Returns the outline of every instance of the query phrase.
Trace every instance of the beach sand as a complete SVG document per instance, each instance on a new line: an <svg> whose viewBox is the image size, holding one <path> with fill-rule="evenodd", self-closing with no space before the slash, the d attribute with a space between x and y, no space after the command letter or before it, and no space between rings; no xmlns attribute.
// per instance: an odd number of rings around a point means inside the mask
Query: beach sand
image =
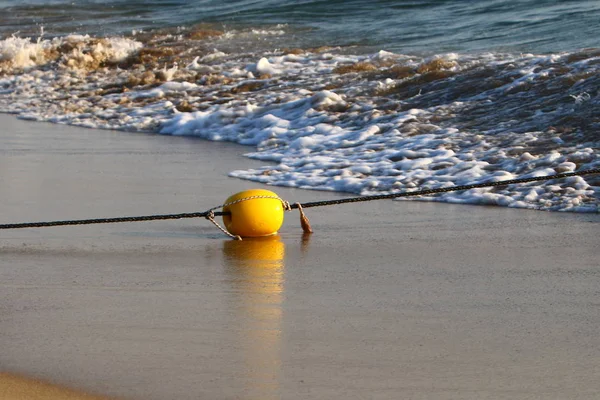
<svg viewBox="0 0 600 400"><path fill-rule="evenodd" d="M204 219L0 231L0 372L20 374L86 392L129 399L600 399L600 337L598 241L600 214L553 213L496 207L454 205L414 201L376 201L305 210L316 233L303 237L297 211L288 213L279 236L261 240L231 241ZM94 130L18 120L10 115L0 115L0 223L125 216L203 211L224 201L230 194L253 187L272 189L291 203L348 197L344 194L269 187L227 177L229 171L263 164L241 156L252 148L188 138Z"/></svg>

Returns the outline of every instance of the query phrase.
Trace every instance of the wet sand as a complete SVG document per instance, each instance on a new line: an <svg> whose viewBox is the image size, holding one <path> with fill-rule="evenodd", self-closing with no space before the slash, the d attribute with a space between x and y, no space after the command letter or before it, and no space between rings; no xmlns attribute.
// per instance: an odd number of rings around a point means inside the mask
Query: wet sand
<svg viewBox="0 0 600 400"><path fill-rule="evenodd" d="M16 373L86 392L134 399L600 399L600 337L598 240L600 215L545 212L410 201L377 201L306 210L316 233L303 237L296 211L287 215L279 236L263 240L231 241L205 220L183 220L0 231L0 372ZM227 177L227 171L263 164L241 156L251 148L184 138L85 129L22 121L0 114L0 223L205 211L237 191L255 187L272 189L291 203L347 197L343 194L268 187Z"/></svg>

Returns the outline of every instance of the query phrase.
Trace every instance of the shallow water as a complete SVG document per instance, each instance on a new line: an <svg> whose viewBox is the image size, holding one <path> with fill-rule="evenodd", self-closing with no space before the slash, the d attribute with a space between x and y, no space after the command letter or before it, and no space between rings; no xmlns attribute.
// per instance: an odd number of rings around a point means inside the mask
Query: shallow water
<svg viewBox="0 0 600 400"><path fill-rule="evenodd" d="M156 1L152 2L1 2L4 38L0 43L0 111L15 113L22 118L98 128L162 133L231 141L256 147L248 156L272 163L260 169L233 171L230 175L269 184L366 194L545 175L600 166L599 77L600 49L581 49L596 44L600 7L596 2L509 1L459 2L239 2L222 6L215 2ZM541 184L513 186L440 195L430 200L554 210L598 212L600 179L597 175Z"/></svg>

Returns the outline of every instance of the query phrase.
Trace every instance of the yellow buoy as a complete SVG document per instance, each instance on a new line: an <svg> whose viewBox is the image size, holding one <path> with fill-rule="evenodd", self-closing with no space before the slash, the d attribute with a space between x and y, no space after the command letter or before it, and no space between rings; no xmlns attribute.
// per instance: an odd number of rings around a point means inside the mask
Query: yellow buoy
<svg viewBox="0 0 600 400"><path fill-rule="evenodd" d="M259 189L253 189L240 192L229 197L224 203L223 212L230 213L223 216L223 221L227 230L231 233L243 237L255 237L268 236L277 233L283 222L284 216L284 209L282 201L276 193L267 190Z"/></svg>

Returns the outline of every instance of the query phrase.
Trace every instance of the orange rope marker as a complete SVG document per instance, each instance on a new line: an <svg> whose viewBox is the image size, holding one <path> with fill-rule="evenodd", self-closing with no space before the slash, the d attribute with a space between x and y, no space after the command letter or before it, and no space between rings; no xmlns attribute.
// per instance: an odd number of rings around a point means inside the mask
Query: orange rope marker
<svg viewBox="0 0 600 400"><path fill-rule="evenodd" d="M308 234L313 233L308 217L306 216L300 203L296 203L298 207L300 214L300 223L304 233Z"/></svg>

